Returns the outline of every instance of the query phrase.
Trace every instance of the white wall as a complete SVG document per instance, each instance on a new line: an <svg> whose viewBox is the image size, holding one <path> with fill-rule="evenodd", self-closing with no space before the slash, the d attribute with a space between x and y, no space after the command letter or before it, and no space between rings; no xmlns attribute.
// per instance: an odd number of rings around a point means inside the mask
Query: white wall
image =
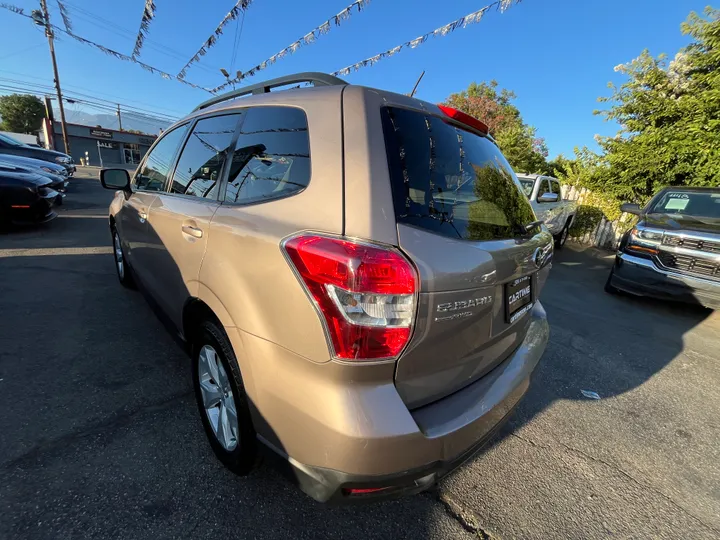
<svg viewBox="0 0 720 540"><path fill-rule="evenodd" d="M25 144L38 144L37 139L35 135L0 131L1 134L8 136L16 140Z"/></svg>
<svg viewBox="0 0 720 540"><path fill-rule="evenodd" d="M579 238L573 237L574 240L582 244L613 250L616 248L621 237L624 232L628 227L627 223L635 216L623 212L618 220L610 221L604 216L600 221L596 227L591 231ZM577 202L578 206L582 205L584 200L591 192L586 188L582 188L578 189L574 186L562 185L563 198L565 199Z"/></svg>

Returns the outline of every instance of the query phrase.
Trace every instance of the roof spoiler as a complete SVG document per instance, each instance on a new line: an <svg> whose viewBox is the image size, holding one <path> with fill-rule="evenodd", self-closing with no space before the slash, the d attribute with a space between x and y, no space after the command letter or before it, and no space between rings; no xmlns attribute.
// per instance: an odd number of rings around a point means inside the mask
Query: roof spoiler
<svg viewBox="0 0 720 540"><path fill-rule="evenodd" d="M319 72L303 72L282 77L262 82L231 91L212 98L198 105L192 112L204 109L218 103L251 94L256 95L270 92L272 88L298 83L311 83L315 86L347 85L347 82L335 76Z"/></svg>

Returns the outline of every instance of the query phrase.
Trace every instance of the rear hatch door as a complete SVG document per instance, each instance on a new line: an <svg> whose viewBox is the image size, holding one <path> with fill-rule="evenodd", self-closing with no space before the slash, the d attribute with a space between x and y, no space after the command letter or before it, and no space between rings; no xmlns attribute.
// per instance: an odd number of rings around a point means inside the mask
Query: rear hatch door
<svg viewBox="0 0 720 540"><path fill-rule="evenodd" d="M420 276L417 318L410 343L398 361L395 382L400 395L411 409L442 398L477 380L502 362L522 343L530 323L530 313L546 277L552 255L552 237L538 225L525 227L537 220L511 168L495 144L488 138L467 130L445 118L414 110L388 107L382 109L383 123L400 247L416 265Z"/></svg>

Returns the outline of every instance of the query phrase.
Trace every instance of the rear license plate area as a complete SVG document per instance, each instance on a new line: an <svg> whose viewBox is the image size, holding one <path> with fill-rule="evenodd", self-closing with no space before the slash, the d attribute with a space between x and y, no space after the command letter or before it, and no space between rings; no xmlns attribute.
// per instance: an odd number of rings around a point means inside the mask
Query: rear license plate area
<svg viewBox="0 0 720 540"><path fill-rule="evenodd" d="M505 308L506 322L511 324L515 322L532 308L533 301L532 286L532 276L523 276L505 284Z"/></svg>

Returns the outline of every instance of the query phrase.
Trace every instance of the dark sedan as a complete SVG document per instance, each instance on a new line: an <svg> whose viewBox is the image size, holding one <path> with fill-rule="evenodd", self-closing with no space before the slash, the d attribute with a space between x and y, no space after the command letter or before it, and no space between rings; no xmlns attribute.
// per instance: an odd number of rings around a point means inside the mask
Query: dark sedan
<svg viewBox="0 0 720 540"><path fill-rule="evenodd" d="M720 188L665 188L655 195L645 208L630 204L623 205L622 210L640 216L637 225L623 236L620 242L614 265L604 289L609 293L624 292L695 303L714 309L720 309Z"/></svg>
<svg viewBox="0 0 720 540"><path fill-rule="evenodd" d="M0 226L12 223L20 224L25 223L42 223L54 219L58 215L52 210L60 194L55 190L51 188L51 180L39 174L23 172L14 167L10 168L0 165Z"/></svg>
<svg viewBox="0 0 720 540"><path fill-rule="evenodd" d="M66 169L69 175L73 175L76 169L73 159L66 154L52 150L47 150L42 148L26 145L4 134L0 134L0 154L12 155L36 159L60 165Z"/></svg>
<svg viewBox="0 0 720 540"><path fill-rule="evenodd" d="M15 169L20 172L25 173L32 173L47 177L51 182L51 188L62 193L64 198L69 182L68 173L48 172L54 170L47 167L40 168L30 163L29 165L23 162L34 162L47 163L47 165L54 165L49 163L27 158L18 158L14 156L7 156L0 153L0 165L7 170ZM57 203L61 204L60 198ZM16 159L8 159L10 157Z"/></svg>
<svg viewBox="0 0 720 540"><path fill-rule="evenodd" d="M70 175L67 169L62 165L43 160L4 153L0 153L0 161L20 166L25 168L32 169L41 174L50 174L59 176L69 180Z"/></svg>

